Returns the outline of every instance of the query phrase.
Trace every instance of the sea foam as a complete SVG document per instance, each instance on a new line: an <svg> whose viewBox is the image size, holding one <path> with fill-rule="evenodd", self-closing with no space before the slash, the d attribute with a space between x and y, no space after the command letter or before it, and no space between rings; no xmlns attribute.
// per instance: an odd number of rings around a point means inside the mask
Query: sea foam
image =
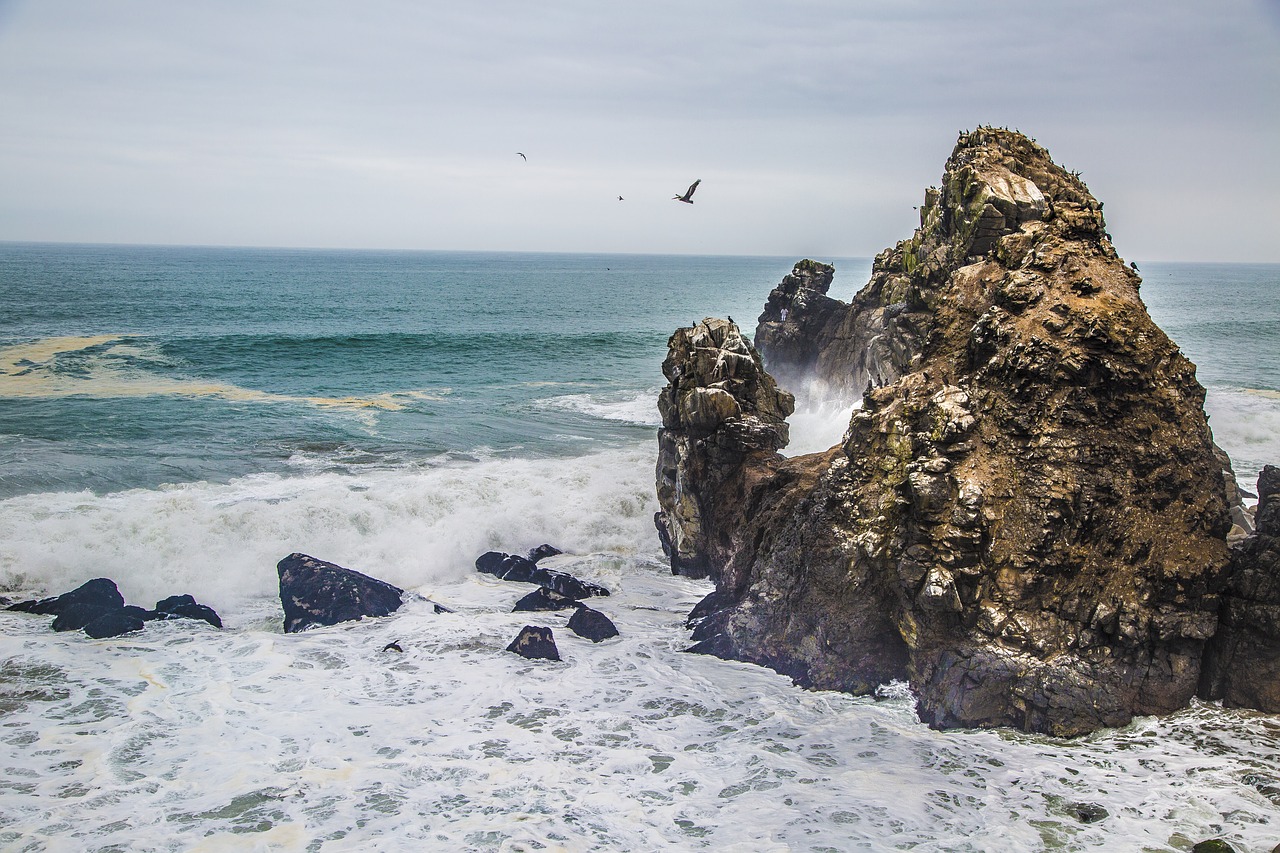
<svg viewBox="0 0 1280 853"><path fill-rule="evenodd" d="M370 471L357 475L322 473L294 477L269 474L242 477L225 484L199 482L96 496L88 492L22 495L0 502L0 585L30 594L57 594L99 575L114 578L129 601L146 605L170 594L189 593L218 610L277 593L276 561L296 550L370 574L408 589L457 579L474 570L474 559L486 550L522 551L546 541L566 551L612 551L631 555L655 551L652 450L640 446L570 459L495 458Z"/></svg>

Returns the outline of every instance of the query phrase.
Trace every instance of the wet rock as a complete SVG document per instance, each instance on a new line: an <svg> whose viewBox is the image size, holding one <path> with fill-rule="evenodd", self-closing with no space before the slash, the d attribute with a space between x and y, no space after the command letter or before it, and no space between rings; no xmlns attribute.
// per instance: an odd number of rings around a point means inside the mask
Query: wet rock
<svg viewBox="0 0 1280 853"><path fill-rule="evenodd" d="M1258 482L1259 502L1254 531L1233 547L1222 602L1219 624L1207 651L1199 690L1205 698L1222 700L1227 707L1247 707L1271 713L1280 713L1280 467L1267 465L1261 473Z"/></svg>
<svg viewBox="0 0 1280 853"><path fill-rule="evenodd" d="M167 619L183 618L204 621L218 628L222 628L222 622L218 614L212 608L197 602L194 597L188 594L183 594L169 597L157 602L155 606L156 618Z"/></svg>
<svg viewBox="0 0 1280 853"><path fill-rule="evenodd" d="M90 638L97 639L109 638L141 630L145 627L145 621L124 607L103 613L84 626L84 631Z"/></svg>
<svg viewBox="0 0 1280 853"><path fill-rule="evenodd" d="M561 660L550 628L525 625L506 650L530 659L543 659L557 661Z"/></svg>
<svg viewBox="0 0 1280 853"><path fill-rule="evenodd" d="M527 558L532 562L536 563L545 558L562 554L561 550L548 544L542 544L529 551Z"/></svg>
<svg viewBox="0 0 1280 853"><path fill-rule="evenodd" d="M329 625L370 617L386 616L401 607L403 590L390 584L349 569L297 552L284 558L277 564L281 600L285 614L284 629L286 633L295 633L314 626Z"/></svg>
<svg viewBox="0 0 1280 853"><path fill-rule="evenodd" d="M590 608L584 606L578 608L568 621L568 627L576 634L597 643L609 638L620 635L617 628L607 616Z"/></svg>
<svg viewBox="0 0 1280 853"><path fill-rule="evenodd" d="M543 587L539 587L523 597L513 606L513 612L557 611L581 606L577 600L560 595Z"/></svg>
<svg viewBox="0 0 1280 853"><path fill-rule="evenodd" d="M1212 839L1197 843L1192 848L1192 853L1236 853L1236 848L1224 840L1220 839Z"/></svg>
<svg viewBox="0 0 1280 853"><path fill-rule="evenodd" d="M608 596L610 591L601 586L580 580L564 572L543 568L525 557L497 552L487 552L476 559L477 571L490 574L503 580L537 584L565 598L579 599L597 596Z"/></svg>
<svg viewBox="0 0 1280 853"><path fill-rule="evenodd" d="M1118 257L1105 230L1101 203L1033 141L1013 131L982 128L960 136L938 188L927 191L917 232L875 258L870 282L846 305L828 297L829 267L803 261L772 295L755 333L764 359L727 322L711 320L673 334L663 370L669 384L659 397L658 522L675 571L712 577L717 590L694 628L695 650L766 665L807 686L869 694L889 679L909 680L922 718L936 727L1007 726L1068 737L1183 707L1195 693L1228 570L1229 503L1193 366L1151 320L1138 294L1139 276ZM845 439L825 453L782 458L792 395L807 384L854 405Z"/></svg>
<svg viewBox="0 0 1280 853"><path fill-rule="evenodd" d="M108 609L124 607L124 599L114 582L106 578L96 578L86 582L76 589L58 596L35 600L30 600L11 605L8 609L42 615L57 615L62 613L64 609L73 604L78 604Z"/></svg>
<svg viewBox="0 0 1280 853"><path fill-rule="evenodd" d="M1082 823L1087 824L1099 822L1109 816L1109 811L1103 806L1093 803L1082 802L1073 804L1070 808L1072 815Z"/></svg>

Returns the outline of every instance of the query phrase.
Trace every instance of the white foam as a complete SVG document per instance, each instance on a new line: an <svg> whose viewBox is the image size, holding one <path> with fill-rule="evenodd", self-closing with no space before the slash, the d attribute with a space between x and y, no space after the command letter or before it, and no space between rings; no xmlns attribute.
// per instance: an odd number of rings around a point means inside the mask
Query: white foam
<svg viewBox="0 0 1280 853"><path fill-rule="evenodd" d="M575 412L597 418L646 426L662 426L657 407L657 399L662 390L656 387L637 393L632 391L608 393L563 395L546 401L546 405L553 408Z"/></svg>
<svg viewBox="0 0 1280 853"><path fill-rule="evenodd" d="M617 565L626 582L613 597L591 601L617 623L622 635L597 646L565 630L566 615L506 613L526 588L475 574L439 587L435 593L462 607L457 614L438 614L418 600L391 616L285 636L277 632L278 606L260 600L235 611L221 633L201 624L157 623L136 636L102 641L48 631L47 619L0 612L1 699L7 712L1 736L0 844L10 849L559 850L823 850L1036 851L1048 849L1188 849L1193 841L1222 836L1242 849L1270 849L1278 806L1245 778L1251 773L1273 779L1280 729L1274 718L1198 705L1184 713L1069 742L1002 732L934 732L917 721L910 698L895 690L883 701L796 689L783 677L758 667L683 653L685 613L709 586L670 576L657 560L636 558ZM502 650L526 622L553 627L563 662L528 662ZM1073 814L1076 803L1100 804L1110 816L1088 825ZM397 639L404 654L380 651Z"/></svg>
<svg viewBox="0 0 1280 853"><path fill-rule="evenodd" d="M64 592L95 576L112 577L130 602L147 605L170 594L189 593L218 609L276 593L275 562L293 551L305 552L409 588L456 579L472 571L475 557L487 550L521 551L546 541L564 550L642 553L658 548L651 518L655 508L651 447L637 447L571 459L493 458L413 469L371 471L355 476L327 472L300 476L254 475L223 484L197 483L95 496L86 492L23 495L0 502L0 586L43 594Z"/></svg>
<svg viewBox="0 0 1280 853"><path fill-rule="evenodd" d="M1255 492L1258 475L1265 464L1280 465L1280 396L1273 392L1244 389L1213 388L1208 390L1205 404L1216 443L1226 451L1231 458L1234 471L1241 486L1250 492Z"/></svg>

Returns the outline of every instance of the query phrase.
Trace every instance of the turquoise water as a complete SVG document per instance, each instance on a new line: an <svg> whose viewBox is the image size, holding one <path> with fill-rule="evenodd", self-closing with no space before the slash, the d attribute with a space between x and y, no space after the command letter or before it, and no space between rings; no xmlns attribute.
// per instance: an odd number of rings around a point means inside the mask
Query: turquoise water
<svg viewBox="0 0 1280 853"><path fill-rule="evenodd" d="M702 317L732 315L747 331L794 258L292 251L0 244L0 596L56 593L108 575L133 604L188 592L219 610L227 629L166 623L104 642L50 631L46 619L0 612L0 848L18 850L812 850L1023 851L1095 849L1185 851L1201 839L1224 836L1244 851L1269 851L1280 839L1280 723L1273 717L1197 703L1182 713L1067 742L1003 731L937 733L920 724L906 688L891 684L878 699L802 691L769 670L686 653L685 615L710 586L669 574L653 531L656 400L669 333ZM1215 434L1248 484L1264 462L1280 462L1280 266L1143 264L1143 294L1153 315L1198 365ZM298 550L375 575L417 593L392 617L283 635L275 563ZM474 572L474 557L490 548L519 553L545 541L565 549L554 565L614 590L600 605L622 635L597 646L566 632L564 615L510 613L526 590ZM563 663L536 665L502 651L529 620L554 628ZM849 412L798 413L792 443L826 447L840 437ZM866 282L870 261L839 258L832 295L847 300ZM379 651L394 639L406 650L394 659ZM457 611L440 616L421 595Z"/></svg>

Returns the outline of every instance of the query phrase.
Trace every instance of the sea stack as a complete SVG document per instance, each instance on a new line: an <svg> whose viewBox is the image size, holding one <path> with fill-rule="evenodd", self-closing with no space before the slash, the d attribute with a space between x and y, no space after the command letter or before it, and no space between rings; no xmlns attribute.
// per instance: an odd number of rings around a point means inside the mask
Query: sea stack
<svg viewBox="0 0 1280 853"><path fill-rule="evenodd" d="M1151 320L1139 295L1140 277L1113 249L1099 203L1076 175L1056 166L1045 149L1016 131L984 127L960 136L939 186L926 191L916 233L876 257L870 281L848 305L827 297L829 267L803 261L771 296L755 335L764 359L720 320L677 331L669 343L658 462L659 525L671 545L673 570L690 567L715 579L717 590L693 612L695 650L770 666L805 686L865 693L891 678L909 680L922 718L935 727L1002 726L1068 736L1183 707L1196 692L1206 642L1217 628L1219 597L1228 573L1228 500L1193 365ZM783 458L790 401L762 365L800 391L804 380L857 402L843 442L823 454Z"/></svg>

